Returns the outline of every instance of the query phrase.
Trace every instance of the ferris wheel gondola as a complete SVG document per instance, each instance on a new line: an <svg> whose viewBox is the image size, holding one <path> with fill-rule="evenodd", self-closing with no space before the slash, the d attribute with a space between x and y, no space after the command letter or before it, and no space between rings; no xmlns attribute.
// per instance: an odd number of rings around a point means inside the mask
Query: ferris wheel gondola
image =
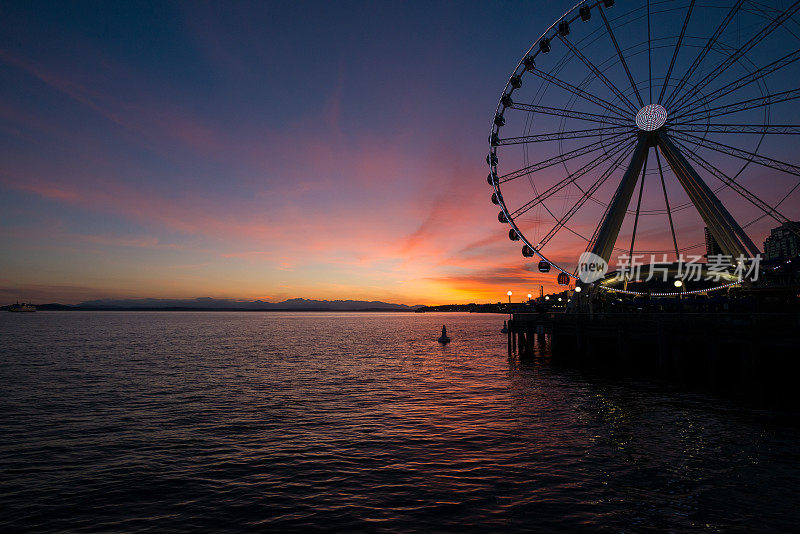
<svg viewBox="0 0 800 534"><path fill-rule="evenodd" d="M702 4L693 0L624 2L583 0L552 23L521 58L505 85L492 119L487 159L493 203L501 207L497 220L510 226L509 239L523 241L523 257L536 257L569 279L576 277L578 256L588 251L608 262L622 255L662 255L676 261L687 253L703 253L705 228L718 251L732 257L753 257L761 253L756 243L773 223L787 224L798 232L800 164L795 141L800 133L800 113L794 101L800 97L796 84L800 74L800 3L734 0Z"/></svg>

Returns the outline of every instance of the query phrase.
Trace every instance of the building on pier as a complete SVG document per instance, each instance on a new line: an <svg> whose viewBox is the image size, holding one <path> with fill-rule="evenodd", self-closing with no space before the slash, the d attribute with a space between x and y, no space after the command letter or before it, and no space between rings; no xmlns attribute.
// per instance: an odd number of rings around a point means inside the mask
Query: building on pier
<svg viewBox="0 0 800 534"><path fill-rule="evenodd" d="M771 230L770 236L767 237L764 243L764 253L766 261L795 258L800 253L800 237L792 231L790 225L800 225L800 222L789 223L787 222L778 227Z"/></svg>

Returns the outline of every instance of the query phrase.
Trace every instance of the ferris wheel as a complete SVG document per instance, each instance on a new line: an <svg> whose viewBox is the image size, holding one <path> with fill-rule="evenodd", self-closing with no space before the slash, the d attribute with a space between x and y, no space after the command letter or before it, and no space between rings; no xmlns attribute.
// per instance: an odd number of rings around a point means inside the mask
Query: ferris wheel
<svg viewBox="0 0 800 534"><path fill-rule="evenodd" d="M619 256L647 255L672 261L706 252L710 240L723 255L751 258L761 253L758 244L775 225L790 224L800 217L800 13L800 2L757 0L583 1L550 25L522 57L504 87L492 121L487 159L493 203L499 206L498 221L510 225L508 239L521 243L523 257L538 258L541 272L556 270L561 284L576 277L580 253L590 251L611 264Z"/></svg>

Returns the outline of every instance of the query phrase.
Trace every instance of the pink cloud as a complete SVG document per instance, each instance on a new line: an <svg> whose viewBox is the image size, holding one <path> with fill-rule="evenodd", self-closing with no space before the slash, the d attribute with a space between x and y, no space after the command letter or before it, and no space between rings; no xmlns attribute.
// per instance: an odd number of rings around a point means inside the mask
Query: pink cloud
<svg viewBox="0 0 800 534"><path fill-rule="evenodd" d="M220 258L272 263L273 267L287 270L309 265L349 266L365 270L376 270L388 280L433 280L444 287L490 289L490 267L504 263L514 269L523 264L518 245L507 242L507 228L495 222L496 209L489 203L481 163L465 164L461 154L444 143L421 154L407 148L414 132L394 131L389 138L367 133L352 139L337 134L342 112L342 84L334 89L322 111L326 127L320 132L316 116L300 117L288 131L253 130L245 125L239 131L216 127L167 100L133 94L122 98L98 91L3 52L0 58L64 93L124 130L130 139L162 155L177 158L175 147L195 157L223 162L231 171L246 178L231 182L232 190L250 195L217 198L215 193L193 186L173 192L136 180L137 168L114 169L118 162L112 153L87 150L84 168L52 168L48 173L38 169L0 176L1 185L87 210L126 218L143 228L148 235L170 232L198 238L200 242L164 244L159 237L84 236L83 240L97 245L154 248L169 246L217 250ZM531 273L521 271L514 275L521 284L532 280ZM42 121L30 123L43 130L54 126ZM63 138L66 134L53 127L52 133Z"/></svg>
<svg viewBox="0 0 800 534"><path fill-rule="evenodd" d="M27 182L14 185L7 183L5 185L24 191L32 193L46 198L63 201L72 202L77 202L80 197L75 191L66 190L56 185L44 183L37 183Z"/></svg>

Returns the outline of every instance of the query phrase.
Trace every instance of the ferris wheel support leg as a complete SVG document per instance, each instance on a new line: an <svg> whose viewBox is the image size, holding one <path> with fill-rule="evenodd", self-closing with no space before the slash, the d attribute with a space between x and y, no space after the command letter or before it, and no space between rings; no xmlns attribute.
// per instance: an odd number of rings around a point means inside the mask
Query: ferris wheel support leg
<svg viewBox="0 0 800 534"><path fill-rule="evenodd" d="M726 227L719 216L715 212L708 199L702 192L693 178L691 172L687 171L687 166L683 164L678 154L667 146L657 143L665 158L695 207L714 238L726 254L737 255L741 252L741 245L738 241Z"/></svg>
<svg viewBox="0 0 800 534"><path fill-rule="evenodd" d="M601 224L592 251L596 255L601 257L608 263L618 236L619 232L638 180L645 159L650 146L650 142L647 134L641 133L638 137L629 165L612 199L611 203Z"/></svg>
<svg viewBox="0 0 800 534"><path fill-rule="evenodd" d="M760 252L758 248L689 163L678 149L664 132L659 132L656 136L655 140L658 147L664 155L679 181L689 197L698 210L708 228L725 253L732 256L747 255L754 256Z"/></svg>

